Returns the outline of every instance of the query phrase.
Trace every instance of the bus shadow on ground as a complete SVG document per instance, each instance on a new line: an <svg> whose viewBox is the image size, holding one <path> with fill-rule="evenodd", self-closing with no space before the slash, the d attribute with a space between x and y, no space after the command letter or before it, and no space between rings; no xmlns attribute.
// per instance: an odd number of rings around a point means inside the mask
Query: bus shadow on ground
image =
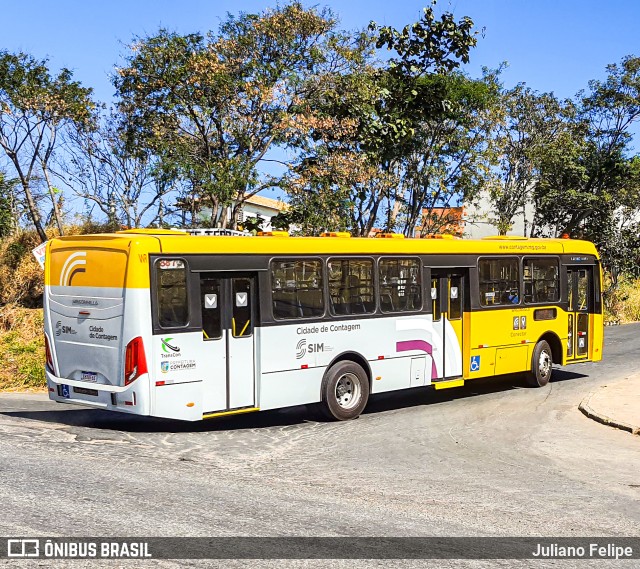
<svg viewBox="0 0 640 569"><path fill-rule="evenodd" d="M112 431L139 433L178 433L228 431L293 426L322 421L318 414L313 408L303 405L285 409L244 414L192 422L124 414L116 412L87 408L74 408L61 405L58 409L46 409L27 411L0 411L0 415L62 425ZM422 406L428 406L519 389L529 389L520 375L475 380L462 387L442 390L412 388L398 391L372 395L363 415L370 415ZM552 383L563 382L588 377L584 374L559 369L554 371Z"/></svg>
<svg viewBox="0 0 640 569"><path fill-rule="evenodd" d="M480 379L467 382L464 386L455 388L439 390L431 389L410 389L375 395L371 396L369 403L363 414L377 413L418 406L432 405L450 402L463 399L520 389L536 389L526 385L522 374L514 374ZM587 377L587 374L578 373L561 369L555 369L551 384Z"/></svg>

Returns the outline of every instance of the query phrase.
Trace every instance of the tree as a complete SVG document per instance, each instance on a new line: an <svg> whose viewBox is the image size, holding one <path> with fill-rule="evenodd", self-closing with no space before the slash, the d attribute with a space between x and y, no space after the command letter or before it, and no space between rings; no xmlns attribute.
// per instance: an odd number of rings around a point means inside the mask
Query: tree
<svg viewBox="0 0 640 569"><path fill-rule="evenodd" d="M435 206L449 206L452 200L462 198L464 193L471 193L472 169L465 167L471 157L480 157L475 151L480 131L480 123L476 121L487 93L479 82L472 81L456 71L462 63L468 63L471 50L477 42L472 20L468 16L456 21L452 13L444 12L438 18L433 7L424 9L420 20L399 30L370 23L370 30L377 32L376 48L385 47L393 53L388 66L379 75L383 96L376 108L379 119L372 126L367 144L377 154L387 170L399 182L389 198L391 202L387 212L386 229L393 230L399 224L405 235L412 235L419 222L422 235L435 232L444 224L436 222Z"/></svg>
<svg viewBox="0 0 640 569"><path fill-rule="evenodd" d="M570 135L560 136L545 155L536 189L538 233L559 235L564 233L593 241L602 253L604 266L611 274L615 285L619 273L629 268L629 259L638 259L637 218L640 200L640 162L631 149L631 127L640 117L640 58L628 56L619 63L607 66L608 75L605 81L591 81L589 85L590 92L581 97L575 119L571 123Z"/></svg>
<svg viewBox="0 0 640 569"><path fill-rule="evenodd" d="M157 166L157 161L148 149L130 150L122 136L122 117L113 114L108 117L96 120L95 128L70 131L65 139L65 153L59 164L64 179L73 192L87 202L95 205L106 216L108 225L114 229L139 227L145 225L162 224L169 208L164 200L176 187Z"/></svg>
<svg viewBox="0 0 640 569"><path fill-rule="evenodd" d="M258 14L242 14L237 17L229 16L217 33L181 35L162 30L156 35L142 39L131 46L131 52L114 82L120 98L119 107L129 120L128 140L137 147L150 149L159 156L161 166L189 186L191 195L210 207L212 226L235 227L237 213L246 199L262 190L278 184L283 175L263 167L266 162L284 162L285 172L289 162L282 151L274 155L275 149L290 146L296 130L300 127L298 105L305 100L314 84L309 78L342 65L344 45L334 32L335 20L329 10L305 9L300 3L295 2Z"/></svg>
<svg viewBox="0 0 640 569"><path fill-rule="evenodd" d="M38 60L25 53L12 54L6 51L0 51L0 146L13 166L23 194L31 220L43 243L46 237L38 204L37 183L43 181L52 204L55 219L61 234L62 224L59 197L50 177L49 165L57 143L58 133L66 128L74 128L89 121L94 105L90 97L92 90L81 86L78 82L72 80L72 72L64 68L55 76L50 75L46 60Z"/></svg>
<svg viewBox="0 0 640 569"><path fill-rule="evenodd" d="M516 215L525 213L526 206L533 202L533 189L539 175L540 164L549 148L567 127L567 123L575 113L574 105L569 101L562 103L551 93L538 94L523 84L519 84L515 88L501 92L497 118L490 146L496 157L497 166L493 183L489 187L488 195L492 210L488 220L498 229L499 235L504 235L511 229ZM527 221L525 217L525 233Z"/></svg>
<svg viewBox="0 0 640 569"><path fill-rule="evenodd" d="M14 199L13 181L7 180L5 174L0 171L0 237L5 237L11 234L17 225L17 216L14 205L15 200Z"/></svg>
<svg viewBox="0 0 640 569"><path fill-rule="evenodd" d="M310 141L295 169L292 202L300 217L311 216L313 231L348 226L355 235L368 235L376 223L384 224L387 230L393 230L400 212L404 217L404 232L410 234L427 207L446 202L444 188L448 198L462 191L462 182L468 186L473 183L470 157L479 158L480 131L477 112L485 104L488 93L486 86L453 72L463 62L467 62L470 50L476 42L472 21L466 17L457 22L449 12L437 18L433 8L427 8L419 21L400 30L371 23L368 34L359 36L358 58L353 61L348 73L323 77L322 88L313 91L313 108L320 124L310 131ZM384 66L369 56L373 46L379 49L385 47L395 54ZM468 136L474 128L478 135Z"/></svg>
<svg viewBox="0 0 640 569"><path fill-rule="evenodd" d="M454 219L451 213L451 207L472 199L484 188L491 173L491 154L487 152L489 133L493 125L491 109L495 103L497 90L491 80L472 80L461 74L456 73L448 75L437 75L423 78L423 93L433 93L445 104L430 117L417 123L412 144L403 160L397 163L401 184L396 198L400 205L396 208L403 216L401 221L404 235L411 236L419 225L419 237L444 231Z"/></svg>
<svg viewBox="0 0 640 569"><path fill-rule="evenodd" d="M285 180L293 215L297 218L296 224L304 234L318 234L325 231L350 229L353 235L368 236L381 215L381 207L395 181L381 166L375 154L368 151L363 142L362 134L375 112L374 106L379 93L375 72L367 60L368 45L365 38L361 37L360 56L349 73L325 75L318 79L321 83L308 100L304 115L308 120L308 129L299 129L302 135L298 144L302 149L296 163Z"/></svg>

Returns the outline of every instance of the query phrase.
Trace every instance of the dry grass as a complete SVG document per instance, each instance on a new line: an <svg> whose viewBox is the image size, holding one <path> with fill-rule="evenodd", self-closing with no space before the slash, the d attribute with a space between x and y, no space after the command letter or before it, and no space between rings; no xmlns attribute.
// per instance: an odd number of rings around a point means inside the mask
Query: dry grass
<svg viewBox="0 0 640 569"><path fill-rule="evenodd" d="M15 234L0 240L0 306L7 304L16 304L30 308L42 307L43 281L44 273L31 251L41 243L36 231L20 231ZM73 235L105 232L105 226L91 223L80 225L65 226L65 235ZM57 235L53 230L47 229L48 238L52 238Z"/></svg>
<svg viewBox="0 0 640 569"><path fill-rule="evenodd" d="M14 305L7 305L0 308L0 391L39 391L44 390L46 386L44 374L45 356L43 333L43 314L42 309L33 309L25 308Z"/></svg>
<svg viewBox="0 0 640 569"><path fill-rule="evenodd" d="M43 281L43 271L31 252L40 242L35 232L22 232L0 241L0 306L7 304L19 304L26 307L35 308L42 305Z"/></svg>
<svg viewBox="0 0 640 569"><path fill-rule="evenodd" d="M622 278L616 291L609 294L605 302L605 321L615 323L627 323L640 321L640 279L636 280L626 279Z"/></svg>

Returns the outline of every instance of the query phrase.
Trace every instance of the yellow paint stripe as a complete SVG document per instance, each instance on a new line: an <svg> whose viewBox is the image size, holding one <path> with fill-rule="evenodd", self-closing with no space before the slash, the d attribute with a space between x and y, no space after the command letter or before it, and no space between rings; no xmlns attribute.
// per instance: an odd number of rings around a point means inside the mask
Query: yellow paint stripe
<svg viewBox="0 0 640 569"><path fill-rule="evenodd" d="M249 325L250 321L248 320L239 335L239 336L243 336L245 332Z"/></svg>
<svg viewBox="0 0 640 569"><path fill-rule="evenodd" d="M436 390L464 386L464 379L457 379L455 380L439 382L434 382L433 384Z"/></svg>
<svg viewBox="0 0 640 569"><path fill-rule="evenodd" d="M211 413L208 414L204 414L202 418L205 419L217 417L241 414L259 411L260 409L256 407L246 408L228 411Z"/></svg>

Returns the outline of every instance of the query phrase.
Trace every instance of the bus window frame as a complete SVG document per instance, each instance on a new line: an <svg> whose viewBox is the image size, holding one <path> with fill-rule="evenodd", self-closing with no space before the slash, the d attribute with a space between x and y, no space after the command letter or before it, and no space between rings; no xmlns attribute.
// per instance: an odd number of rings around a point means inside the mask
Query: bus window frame
<svg viewBox="0 0 640 569"><path fill-rule="evenodd" d="M266 293L268 297L269 310L269 314L273 322L279 324L291 323L300 320L309 321L325 319L330 313L328 307L329 303L328 298L328 268L326 260L322 257L316 256L301 256L297 255L288 257L278 256L270 257L267 264L268 286ZM273 262L288 261L310 261L308 260L319 261L322 272L322 284L319 288L323 294L323 311L321 315L311 316L300 316L289 318L279 318L275 316L273 308L273 272L271 266Z"/></svg>
<svg viewBox="0 0 640 569"><path fill-rule="evenodd" d="M563 292L567 299L568 303L568 296L566 293L566 289L563 288L562 264L560 256L556 255L523 255L521 258L521 284L522 292L524 293L524 266L525 260L546 259L553 259L557 261L558 274L557 275L557 281L558 299L553 301L543 302L528 302L524 299L526 295L522 293L522 303L527 306L533 306L550 305L559 306L563 301Z"/></svg>
<svg viewBox="0 0 640 569"><path fill-rule="evenodd" d="M503 309L511 307L520 307L524 305L523 300L524 285L523 276L522 256L511 254L504 255L478 255L475 268L477 273L476 284L475 290L472 292L476 295L476 299L480 310L486 310ZM480 262L486 259L491 260L510 259L514 259L517 261L518 271L518 280L519 292L518 303L502 303L494 305L486 305L482 303L480 288L481 287Z"/></svg>
<svg viewBox="0 0 640 569"><path fill-rule="evenodd" d="M152 331L153 335L165 334L169 332L174 333L181 333L197 331L201 331L201 319L199 315L200 299L198 294L200 289L199 280L192 277L192 272L187 256L167 255L153 255L150 259L149 265L150 269L151 315ZM186 284L188 317L186 325L181 326L167 327L161 326L159 315L158 280L156 267L158 263L166 260L179 260L183 262L186 273ZM197 285L197 291L193 287Z"/></svg>
<svg viewBox="0 0 640 569"><path fill-rule="evenodd" d="M325 258L325 277L328 309L325 314L333 319L344 319L365 318L380 315L395 314L397 313L383 313L380 309L378 296L379 288L378 280L379 274L378 261L378 257L363 255L332 255ZM333 309L333 304L330 293L329 264L332 260L340 260L357 261L368 260L372 262L372 287L373 291L374 307L372 311L368 312L353 314L336 314Z"/></svg>
<svg viewBox="0 0 640 569"><path fill-rule="evenodd" d="M398 256L384 254L377 258L375 278L376 310L373 314L378 314L382 316L386 316L423 313L425 310L425 266L422 258L418 256ZM385 260L414 260L418 262L418 271L422 280L420 284L421 303L420 307L415 309L402 311L401 310L383 311L380 301L380 262ZM429 282L430 280L430 269L429 271Z"/></svg>

